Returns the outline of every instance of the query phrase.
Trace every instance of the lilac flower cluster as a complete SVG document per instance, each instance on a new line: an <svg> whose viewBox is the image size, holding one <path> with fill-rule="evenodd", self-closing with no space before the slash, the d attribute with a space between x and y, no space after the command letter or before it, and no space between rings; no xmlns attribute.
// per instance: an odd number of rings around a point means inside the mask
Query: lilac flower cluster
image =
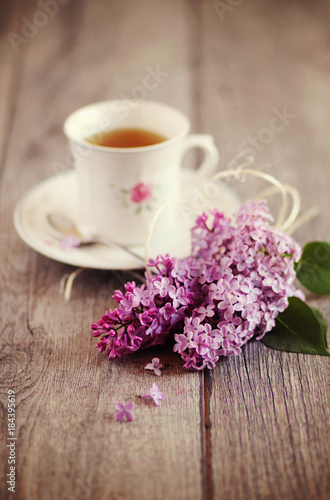
<svg viewBox="0 0 330 500"><path fill-rule="evenodd" d="M125 284L125 294L118 289L112 298L120 305L116 309L107 311L97 323L92 324L93 335L102 337L96 346L101 352L106 350L110 359L153 345L165 343L168 336L175 340L173 350L181 355L184 361L184 367L195 369L214 368L220 356L239 354L242 346L255 335L259 339L274 327L276 316L288 306L288 297L295 295L303 298L302 293L294 287L294 262L299 260L302 250L291 237L269 225L272 220L265 202L246 202L237 213L234 224L221 213L215 210L208 216L204 214L198 218L192 230L192 255L182 260L166 255L149 261L148 265L153 271L152 275L146 273L146 283L139 287L133 282Z"/></svg>

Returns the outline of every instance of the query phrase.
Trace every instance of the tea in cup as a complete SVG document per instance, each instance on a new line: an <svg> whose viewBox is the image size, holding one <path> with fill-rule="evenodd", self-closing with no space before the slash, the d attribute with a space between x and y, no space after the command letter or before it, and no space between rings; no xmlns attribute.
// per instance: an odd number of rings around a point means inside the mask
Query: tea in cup
<svg viewBox="0 0 330 500"><path fill-rule="evenodd" d="M219 155L212 136L205 134L189 135L190 123L187 117L179 110L162 103L151 101L116 100L96 103L79 109L71 114L65 121L64 130L72 152L77 175L79 226L82 232L110 238L118 243L129 246L144 243L151 223L157 210L168 201L180 199L180 190L183 158L186 152L193 148L201 148L205 153L203 161L193 174L196 178L196 182L204 176L212 173L217 166ZM161 224L174 225L177 215L176 208L171 206Z"/></svg>

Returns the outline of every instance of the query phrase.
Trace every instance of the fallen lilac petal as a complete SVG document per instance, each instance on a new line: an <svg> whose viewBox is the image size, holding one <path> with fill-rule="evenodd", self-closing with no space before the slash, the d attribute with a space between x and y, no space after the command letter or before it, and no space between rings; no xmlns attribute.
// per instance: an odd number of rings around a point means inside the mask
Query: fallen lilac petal
<svg viewBox="0 0 330 500"><path fill-rule="evenodd" d="M134 416L133 412L131 410L134 408L135 404L134 402L130 402L126 404L126 405L121 402L117 402L115 406L117 410L116 415L115 417L116 421L122 421L125 417L127 421L133 421L135 417Z"/></svg>
<svg viewBox="0 0 330 500"><path fill-rule="evenodd" d="M155 375L159 376L163 375L162 374L160 369L164 366L160 362L159 358L153 358L151 363L147 364L145 367L145 369L154 371Z"/></svg>
<svg viewBox="0 0 330 500"><path fill-rule="evenodd" d="M67 251L73 248L75 248L79 247L80 243L80 239L76 237L73 235L70 234L66 236L59 242L59 246L64 250Z"/></svg>
<svg viewBox="0 0 330 500"><path fill-rule="evenodd" d="M161 402L164 398L164 394L162 394L159 390L157 383L154 383L151 388L149 394L142 395L141 397L144 398L149 398L153 399L154 403L156 406L160 406Z"/></svg>

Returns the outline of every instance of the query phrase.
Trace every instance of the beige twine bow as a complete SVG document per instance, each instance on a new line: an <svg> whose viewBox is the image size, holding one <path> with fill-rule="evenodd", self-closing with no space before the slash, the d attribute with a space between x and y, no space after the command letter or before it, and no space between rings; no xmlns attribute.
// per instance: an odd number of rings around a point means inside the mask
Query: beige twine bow
<svg viewBox="0 0 330 500"><path fill-rule="evenodd" d="M206 205L209 209L207 191L217 180L230 177L238 178L247 175L262 178L273 185L259 193L252 199L256 201L265 199L275 194L280 193L282 198L282 202L277 219L275 227L292 235L297 229L317 215L319 212L316 206L311 207L303 214L299 217L301 202L299 193L296 188L290 185L281 183L280 181L271 175L260 171L240 166L239 168L222 171L215 174L203 187ZM149 259L149 253L150 243L155 224L162 211L171 204L181 204L186 206L198 215L202 214L194 207L185 201L177 199L167 201L158 208L154 215L150 224L145 244L145 264ZM64 294L64 301L70 301L74 279L83 272L86 268L79 268L71 273L63 276L60 283L60 293ZM292 200L291 211L285 220L285 218L288 208L288 195Z"/></svg>

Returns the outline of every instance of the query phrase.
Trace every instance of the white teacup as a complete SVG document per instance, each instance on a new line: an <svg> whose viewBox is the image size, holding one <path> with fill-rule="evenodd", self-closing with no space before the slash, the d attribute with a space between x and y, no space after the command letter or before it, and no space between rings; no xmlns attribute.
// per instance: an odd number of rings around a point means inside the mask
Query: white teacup
<svg viewBox="0 0 330 500"><path fill-rule="evenodd" d="M167 201L180 199L180 191L182 160L187 150L193 148L201 148L205 153L203 162L195 172L196 179L212 172L218 164L219 155L212 136L203 134L189 135L190 124L188 118L179 111L165 104L149 101L116 100L96 103L79 109L71 114L65 121L64 128L77 169L79 225L83 232L110 238L121 244L128 245L140 244L145 242L150 224L157 209ZM152 145L140 147L107 147L86 142L92 136L101 138L110 129L134 128L145 129L164 136L167 140ZM174 224L175 214L172 209L162 223Z"/></svg>

